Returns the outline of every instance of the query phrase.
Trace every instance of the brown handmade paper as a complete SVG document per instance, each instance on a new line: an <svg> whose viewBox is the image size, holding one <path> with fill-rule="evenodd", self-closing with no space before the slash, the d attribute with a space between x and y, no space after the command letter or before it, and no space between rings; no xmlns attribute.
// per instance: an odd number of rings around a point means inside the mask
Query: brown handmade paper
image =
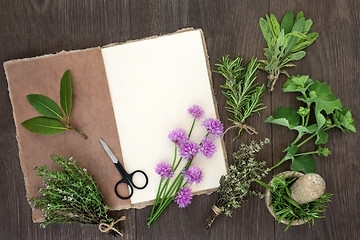
<svg viewBox="0 0 360 240"><path fill-rule="evenodd" d="M122 178L105 152L98 140L100 136L109 146L122 164L121 151L105 70L100 48L92 48L86 50L63 52L53 55L48 55L35 58L11 61L4 63L5 71L7 76L10 96L13 108L13 112L17 133L21 166L23 171L27 198L39 196L38 187L42 185L42 178L36 176L35 165L40 166L46 165L51 169L58 169L57 165L49 158L52 153L69 158L74 157L78 162L80 166L86 167L94 177L104 196L105 201L111 209L117 210L131 207L130 200L121 200L114 193L114 185ZM41 135L29 132L21 124L24 120L41 115L27 102L26 94L42 94L48 96L60 105L60 81L63 74L67 69L71 70L73 93L73 106L71 112L71 118L73 125L88 136L87 140L83 139L80 135L70 130L57 135ZM38 222L43 220L41 212L34 210L33 215L33 221ZM125 195L129 193L125 184L120 184L118 191Z"/></svg>
<svg viewBox="0 0 360 240"><path fill-rule="evenodd" d="M100 47L90 49L66 52L27 59L9 61L4 63L5 72L7 76L17 134L21 167L23 171L27 198L39 196L38 187L42 186L42 178L36 176L34 169L35 165L39 166L46 165L51 169L59 169L57 165L50 160L50 155L55 154L69 158L74 157L78 162L80 166L85 167L94 177L104 196L105 203L113 210L118 210L132 207L141 208L153 203L153 201L131 204L130 200L121 200L114 194L114 185L122 178L105 152L98 140L99 136L106 142L122 164L126 168L122 159L120 144L110 93L108 88L107 77ZM29 132L21 124L24 120L41 115L27 102L26 94L42 94L48 96L60 105L60 81L63 74L67 69L71 70L73 93L73 104L71 114L72 124L89 137L86 141L78 134L69 130L57 135L41 135ZM211 89L212 82L206 46L202 31L200 31L202 39ZM41 211L33 209L33 222L40 222L44 220ZM120 195L127 195L129 191L126 185L121 184L118 189ZM212 193L216 188L195 192L194 194ZM217 103L212 92L217 117L219 120ZM226 167L228 170L224 142L222 141ZM190 28L177 31L176 33L191 31L195 29ZM114 43L104 47L117 45L122 43ZM156 35L145 39L157 38ZM126 42L135 42L144 39Z"/></svg>

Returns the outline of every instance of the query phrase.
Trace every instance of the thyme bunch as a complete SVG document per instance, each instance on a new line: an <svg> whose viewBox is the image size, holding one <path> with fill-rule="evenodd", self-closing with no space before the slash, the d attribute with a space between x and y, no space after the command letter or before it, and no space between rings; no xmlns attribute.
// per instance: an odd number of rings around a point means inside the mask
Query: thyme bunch
<svg viewBox="0 0 360 240"><path fill-rule="evenodd" d="M44 228L50 224L57 223L70 223L93 224L104 224L112 226L107 232L112 235L121 234L118 228L112 225L113 219L107 215L109 208L103 201L103 196L100 190L94 181L93 177L88 173L87 169L78 166L76 160L72 158L68 159L52 154L51 159L65 170L63 172L50 170L46 165L41 167L35 166L37 172L37 176L44 178L43 185L39 190L43 197L34 197L29 200L34 205L36 209L42 210L43 214L45 218L45 222L41 223L40 227Z"/></svg>
<svg viewBox="0 0 360 240"><path fill-rule="evenodd" d="M221 92L227 99L226 103L227 103L226 109L229 117L228 120L232 121L234 125L226 130L237 127L240 129L234 140L241 135L243 129L247 131L250 134L257 134L256 130L245 122L248 117L255 113L259 113L259 111L266 108L262 102L261 98L265 89L265 86L255 82L257 75L259 64L256 58L252 58L249 62L244 65L241 65L243 59L239 57L233 60L229 59L229 55L225 55L216 66L218 67L216 72L222 75L225 79L225 84L221 85L221 88L226 90Z"/></svg>
<svg viewBox="0 0 360 240"><path fill-rule="evenodd" d="M266 138L265 140L258 143L256 141L252 141L249 145L242 144L238 151L233 153L234 163L230 166L230 170L229 174L223 175L220 180L220 186L217 192L217 198L212 209L213 213L206 220L204 224L204 229L209 230L217 216L223 213L227 216L231 217L233 210L240 207L242 202L244 202L252 196L264 197L261 193L250 189L251 185L256 179L259 180L263 178L268 174L269 170L266 166L265 160L260 162L255 160L255 153L259 152L263 147L264 145L269 143L269 139Z"/></svg>

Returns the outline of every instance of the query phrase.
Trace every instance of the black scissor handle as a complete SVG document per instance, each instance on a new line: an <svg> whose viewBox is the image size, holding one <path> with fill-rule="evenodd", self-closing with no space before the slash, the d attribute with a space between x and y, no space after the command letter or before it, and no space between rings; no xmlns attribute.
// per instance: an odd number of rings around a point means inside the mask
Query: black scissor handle
<svg viewBox="0 0 360 240"><path fill-rule="evenodd" d="M117 196L118 197L121 199L125 200L130 198L133 194L133 188L132 186L126 178L123 178L123 179L117 182L115 186L115 193ZM122 183L127 184L129 186L130 190L129 196L125 197L122 196L118 193L117 188L119 184L121 184Z"/></svg>
<svg viewBox="0 0 360 240"><path fill-rule="evenodd" d="M147 186L148 182L148 178L146 174L146 173L141 170L137 170L128 175L129 180L131 185L135 188L140 190L145 188ZM140 186L135 185L133 181L133 176L137 173L141 173L145 178L145 183L144 185L139 187Z"/></svg>

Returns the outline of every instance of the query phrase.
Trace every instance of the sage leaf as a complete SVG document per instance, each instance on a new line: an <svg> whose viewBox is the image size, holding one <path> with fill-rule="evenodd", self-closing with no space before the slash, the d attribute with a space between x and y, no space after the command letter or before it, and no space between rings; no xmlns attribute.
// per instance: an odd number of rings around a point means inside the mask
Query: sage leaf
<svg viewBox="0 0 360 240"><path fill-rule="evenodd" d="M63 115L60 108L53 100L46 96L39 94L31 94L26 96L29 102L38 112L44 116L49 118L53 118L62 120L63 119Z"/></svg>
<svg viewBox="0 0 360 240"><path fill-rule="evenodd" d="M29 119L21 123L28 130L35 133L45 135L53 135L58 134L63 132L68 129L61 123L58 120L46 117L37 117Z"/></svg>
<svg viewBox="0 0 360 240"><path fill-rule="evenodd" d="M68 118L70 117L70 114L72 106L72 88L71 81L70 70L67 70L63 75L61 80L60 87L60 103L63 110Z"/></svg>
<svg viewBox="0 0 360 240"><path fill-rule="evenodd" d="M293 22L294 20L293 13L290 9L289 11L287 11L283 19L282 18L281 27L279 28L284 29L285 33L285 34L290 33L292 28L293 28Z"/></svg>

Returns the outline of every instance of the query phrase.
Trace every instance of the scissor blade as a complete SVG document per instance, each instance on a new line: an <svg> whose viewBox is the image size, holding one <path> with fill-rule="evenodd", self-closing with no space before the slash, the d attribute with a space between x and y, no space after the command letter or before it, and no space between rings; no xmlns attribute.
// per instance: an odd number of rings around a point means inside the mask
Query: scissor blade
<svg viewBox="0 0 360 240"><path fill-rule="evenodd" d="M100 137L99 140L103 147L105 151L113 162L113 163L117 164L115 163L118 163L118 161L114 154L107 145Z"/></svg>

